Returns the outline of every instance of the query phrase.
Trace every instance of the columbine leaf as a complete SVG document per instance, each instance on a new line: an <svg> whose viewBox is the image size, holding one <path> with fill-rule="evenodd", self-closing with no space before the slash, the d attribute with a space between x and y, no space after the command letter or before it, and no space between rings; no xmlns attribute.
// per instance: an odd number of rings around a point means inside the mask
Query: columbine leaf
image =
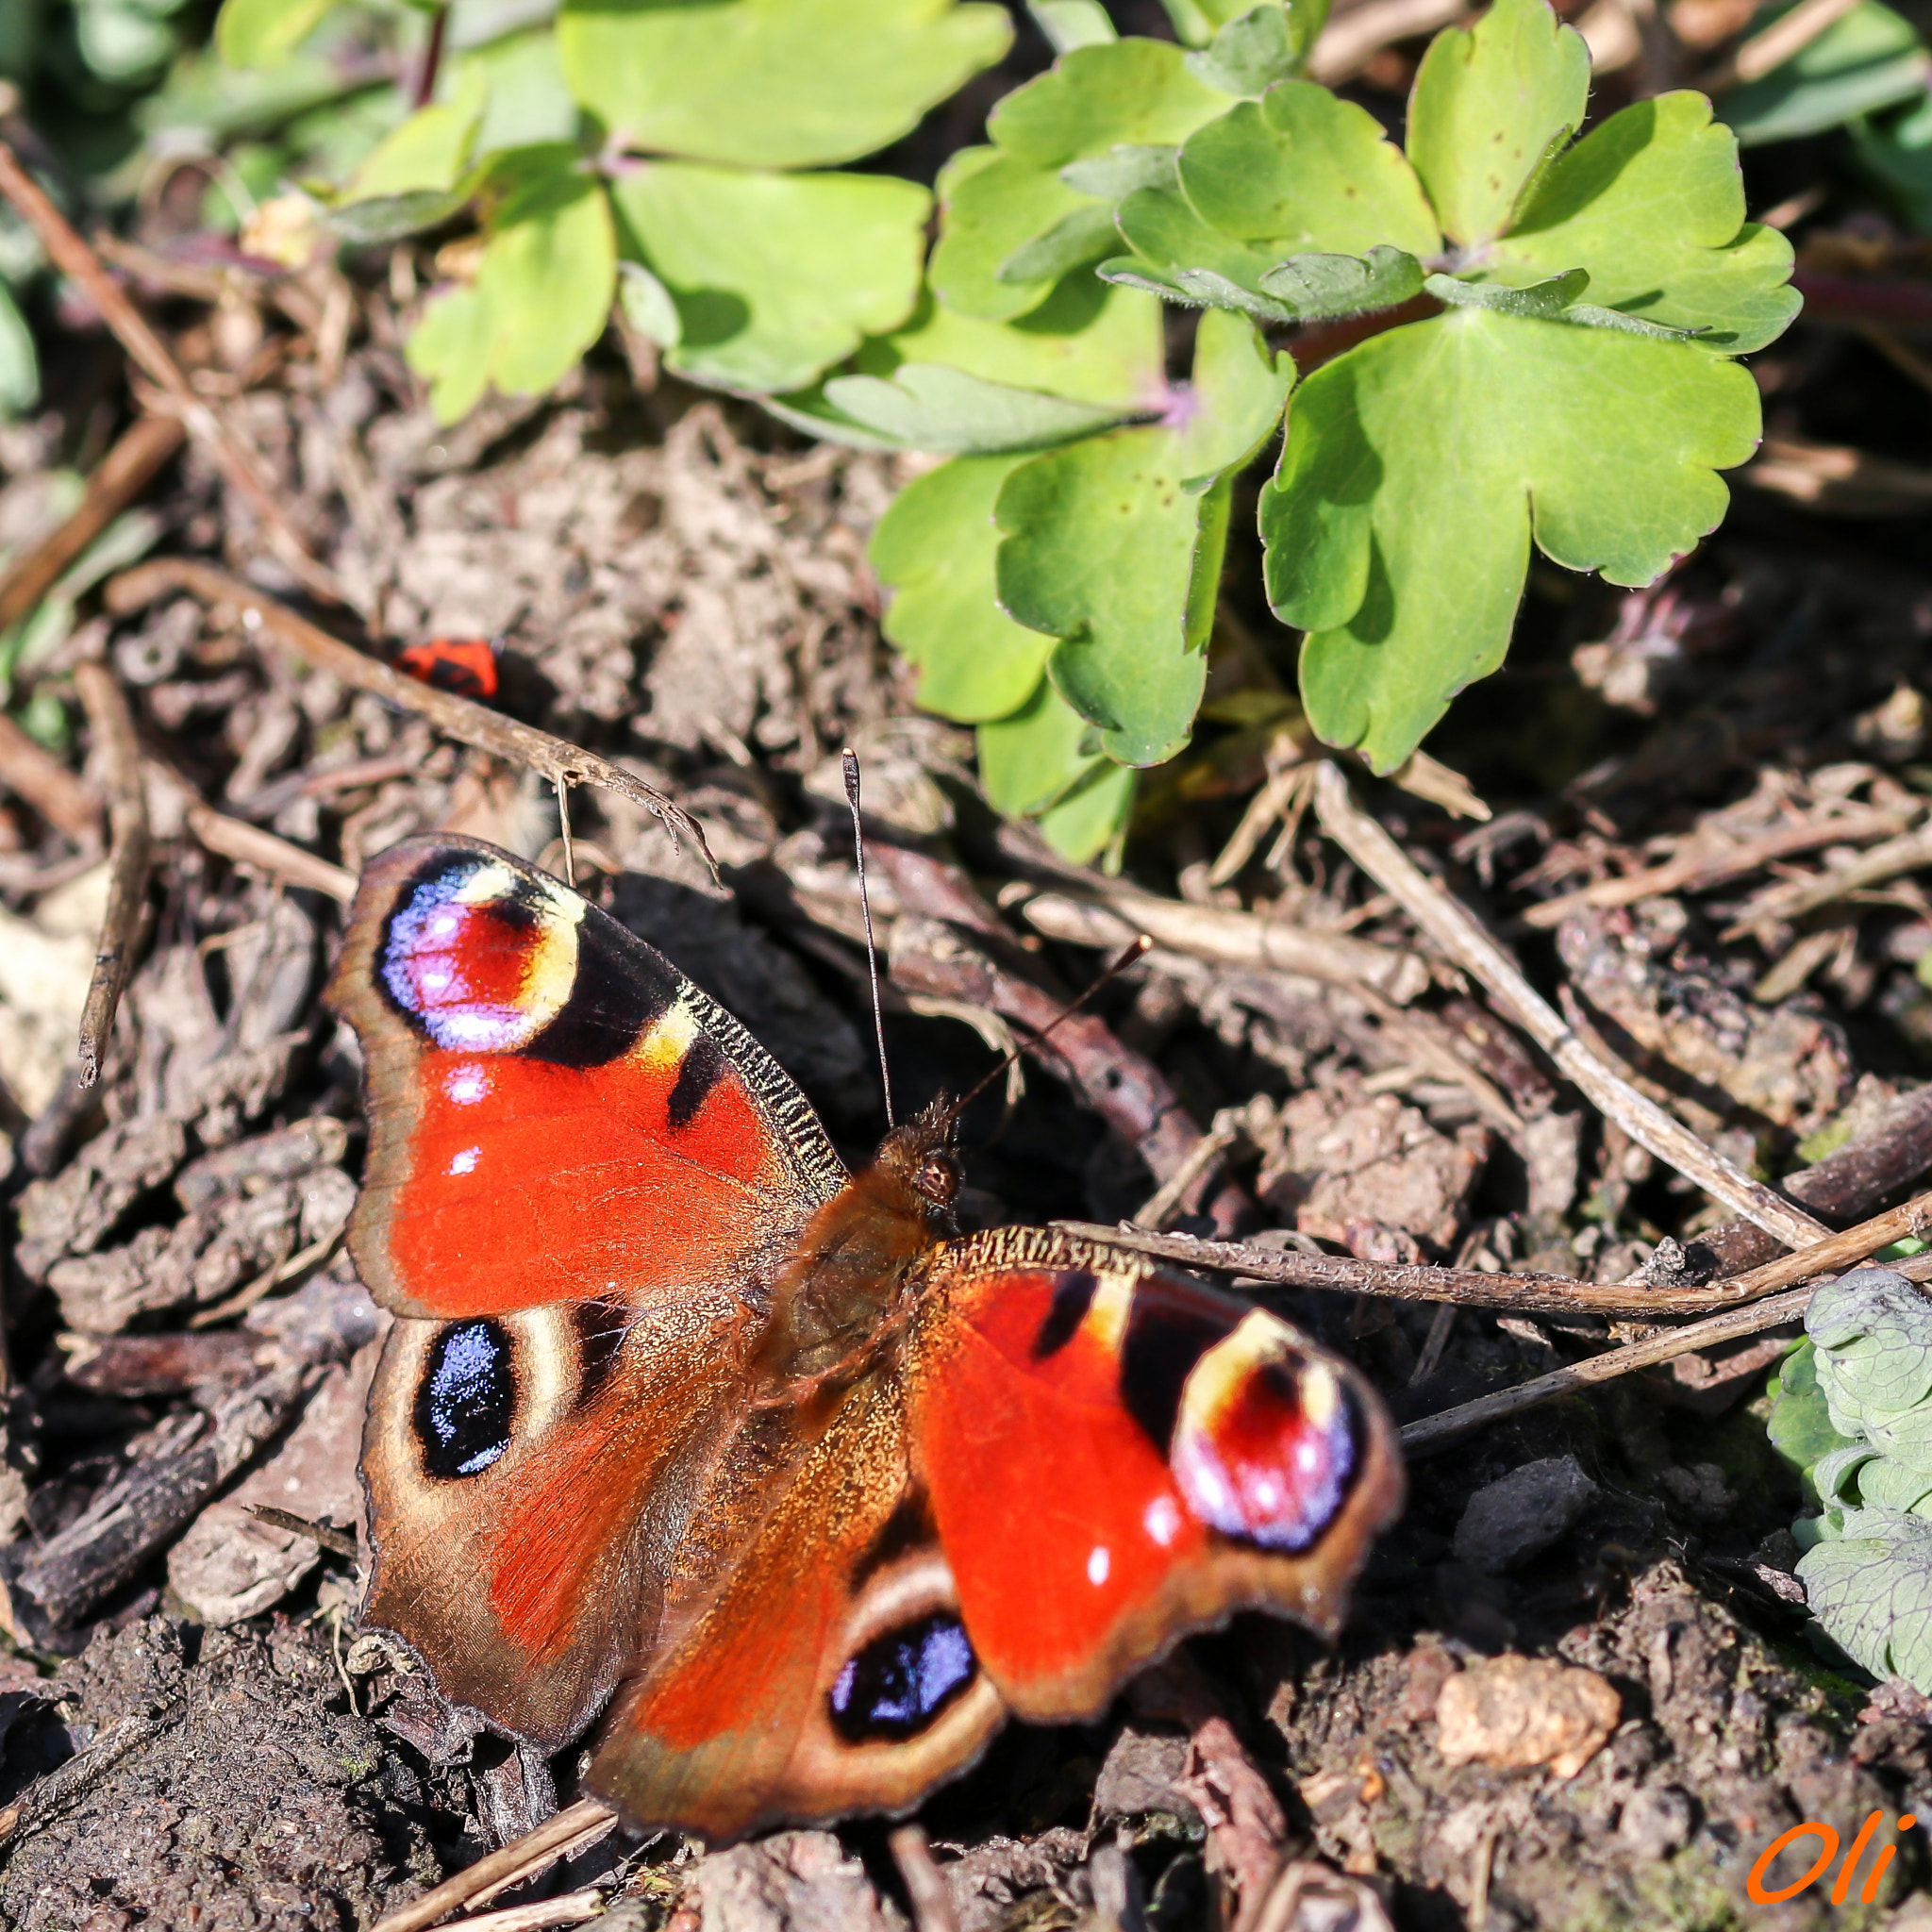
<svg viewBox="0 0 1932 1932"><path fill-rule="evenodd" d="M998 265L997 277L1001 282L1031 286L1055 282L1110 250L1115 235L1111 208L1096 201L1071 210L1042 234L1021 246Z"/></svg>
<svg viewBox="0 0 1932 1932"><path fill-rule="evenodd" d="M1358 746L1378 771L1391 770L1411 752L1460 688L1501 663L1524 578L1530 535L1556 561L1631 586L1650 582L1720 521L1728 494L1714 472L1744 461L1756 445L1759 416L1756 386L1742 370L1676 344L1466 308L1380 335L1317 372L1301 390L1277 474L1263 491L1260 514L1271 601L1284 621L1307 628L1300 682L1312 724L1327 742Z"/></svg>
<svg viewBox="0 0 1932 1932"><path fill-rule="evenodd" d="M383 139L351 177L344 193L351 202L382 197L398 197L453 192L470 163L488 102L489 87L485 70L474 64L465 68L452 99L417 109Z"/></svg>
<svg viewBox="0 0 1932 1932"><path fill-rule="evenodd" d="M1057 54L1086 45L1108 43L1119 38L1100 0L1027 0L1029 13Z"/></svg>
<svg viewBox="0 0 1932 1932"><path fill-rule="evenodd" d="M1589 271L1573 269L1539 282L1518 285L1467 281L1440 274L1428 274L1423 284L1427 292L1452 307L1484 308L1504 314L1528 319L1557 320L1570 308L1591 284Z"/></svg>
<svg viewBox="0 0 1932 1932"><path fill-rule="evenodd" d="M1039 814L1038 830L1062 856L1076 864L1098 862L1108 870L1117 870L1121 845L1134 801L1138 777L1131 769L1102 759L1096 760L1087 775Z"/></svg>
<svg viewBox="0 0 1932 1932"><path fill-rule="evenodd" d="M1121 412L1038 391L992 383L944 364L907 363L890 380L862 375L829 378L824 387L826 401L849 421L899 447L941 453L1025 452L1045 448L1113 425Z"/></svg>
<svg viewBox="0 0 1932 1932"><path fill-rule="evenodd" d="M502 195L490 216L482 262L475 284L434 296L406 347L408 364L432 383L432 408L444 423L465 414L491 383L505 393L541 393L561 377L604 329L612 300L617 250L609 208L598 183L580 170L575 149L558 145L505 153L492 158L492 177Z"/></svg>
<svg viewBox="0 0 1932 1932"><path fill-rule="evenodd" d="M1923 1691L1932 1692L1932 1524L1924 1517L1885 1509L1863 1509L1846 1514L1841 1539L1821 1542L1800 1558L1796 1573L1805 1586L1807 1603L1829 1637L1859 1665L1879 1677L1902 1676Z"/></svg>
<svg viewBox="0 0 1932 1932"><path fill-rule="evenodd" d="M1274 426L1293 375L1288 358L1271 358L1244 319L1210 309L1199 325L1193 388L1176 398L1165 424L1092 438L1024 463L1009 478L997 502L999 601L1020 622L1062 640L1048 662L1054 684L1069 703L1101 731L1102 747L1120 763L1146 766L1171 755L1187 738L1204 684L1205 653L1225 535L1228 470L1247 458Z"/></svg>
<svg viewBox="0 0 1932 1932"><path fill-rule="evenodd" d="M958 457L920 477L899 493L876 526L869 551L877 575L895 591L884 617L884 633L920 671L919 702L929 710L962 723L1004 718L1019 709L1040 688L1053 640L1012 621L994 601L994 567L999 538L993 512L1001 489L1024 457ZM998 800L1003 809L1030 810L1031 803L1014 807Z"/></svg>
<svg viewBox="0 0 1932 1932"><path fill-rule="evenodd" d="M1297 36L1288 9L1276 0L1267 0L1222 27L1208 48L1188 55L1187 67L1199 79L1221 92L1240 97L1258 97L1274 83L1291 77L1298 70L1307 47Z"/></svg>
<svg viewBox="0 0 1932 1932"><path fill-rule="evenodd" d="M1441 249L1440 232L1412 169L1366 110L1310 82L1290 81L1272 88L1260 102L1241 104L1185 141L1180 160L1181 188L1199 219L1224 235L1264 251L1272 261L1312 251L1363 257L1382 243L1424 258Z"/></svg>
<svg viewBox="0 0 1932 1932"><path fill-rule="evenodd" d="M1817 1379L1827 1399L1832 1425L1844 1437L1864 1440L1888 1456L1917 1470L1932 1474L1932 1305L1907 1278L1888 1269L1858 1268L1818 1291L1806 1315L1807 1330L1817 1350Z"/></svg>
<svg viewBox="0 0 1932 1932"><path fill-rule="evenodd" d="M1262 280L1274 263L1270 254L1239 242L1205 223L1179 191L1146 187L1125 197L1115 213L1116 225L1134 255L1103 262L1098 271L1103 279L1161 291L1191 306L1242 307L1272 320L1291 321L1294 311L1261 292Z"/></svg>
<svg viewBox="0 0 1932 1932"><path fill-rule="evenodd" d="M624 228L625 253L644 262L670 292L679 313L679 340L666 357L671 367L707 384L747 393L768 393L796 388L852 353L863 335L888 330L909 314L918 292L924 225L931 202L924 189L890 176L834 174L793 175L741 172L686 162L658 162L621 176L611 190Z"/></svg>
<svg viewBox="0 0 1932 1932"><path fill-rule="evenodd" d="M928 275L941 300L967 315L999 321L1024 314L1046 297L1066 268L1096 260L1114 246L1104 204L1069 184L1060 172L1073 163L1111 156L1118 146L1173 146L1226 106L1226 97L1187 73L1180 48L1134 37L1114 43L1078 48L1063 56L1050 72L1004 98L988 123L992 146L961 151L942 170L938 190L946 215ZM1039 275L1024 279L1013 260L1018 253L1074 216L1083 215L1089 226L1064 230L1058 249L1039 258ZM1074 262L1067 253L1069 239L1085 233L1091 248Z"/></svg>
<svg viewBox="0 0 1932 1932"><path fill-rule="evenodd" d="M1104 762L1095 729L1068 705L1042 675L1022 706L1008 716L981 724L976 734L981 785L993 807L1008 816L1028 816L1046 809Z"/></svg>
<svg viewBox="0 0 1932 1932"><path fill-rule="evenodd" d="M1922 234L1932 229L1932 92L1910 109L1882 127L1861 122L1854 125L1853 132L1859 158L1890 189L1910 225Z"/></svg>
<svg viewBox="0 0 1932 1932"><path fill-rule="evenodd" d="M662 350L676 347L682 337L682 318L671 291L652 273L635 260L619 260L618 302L628 323Z"/></svg>
<svg viewBox="0 0 1932 1932"><path fill-rule="evenodd" d="M425 191L359 199L325 210L326 225L353 245L380 245L441 225L463 207L466 197L455 192Z"/></svg>
<svg viewBox="0 0 1932 1932"><path fill-rule="evenodd" d="M557 40L573 92L623 146L741 167L814 168L857 158L908 132L924 111L1005 54L1013 29L1003 7L940 0L579 0L558 15Z"/></svg>
<svg viewBox="0 0 1932 1932"><path fill-rule="evenodd" d="M1528 283L1583 263L1590 271L1591 303L1671 326L1701 329L1700 345L1729 356L1758 348L1783 332L1800 305L1790 284L1792 248L1777 231L1746 223L1742 185L1730 131L1711 121L1709 103L1701 95L1678 92L1634 104L1610 118L1552 165L1512 232L1484 252L1484 272L1499 279Z"/></svg>
<svg viewBox="0 0 1932 1932"><path fill-rule="evenodd" d="M1061 182L1082 193L1115 203L1141 188L1174 188L1178 186L1178 146L1118 142L1104 156L1069 163L1059 170Z"/></svg>
<svg viewBox="0 0 1932 1932"><path fill-rule="evenodd" d="M1815 1503L1819 1499L1813 1472L1830 1454L1854 1446L1854 1441L1832 1425L1827 1397L1817 1382L1815 1346L1807 1339L1783 1359L1768 1391L1772 1399L1766 1432L1774 1447L1792 1468Z"/></svg>
<svg viewBox="0 0 1932 1932"><path fill-rule="evenodd" d="M1270 269L1260 277L1261 290L1286 303L1301 320L1321 320L1400 306L1422 291L1424 276L1415 257L1390 246L1376 246L1362 259L1343 255L1311 253L1297 256Z"/></svg>
<svg viewBox="0 0 1932 1932"><path fill-rule="evenodd" d="M1928 62L1925 47L1911 23L1876 0L1867 0L1811 40L1791 58L1760 78L1724 95L1719 111L1743 145L1755 145L1813 134L1925 94ZM1765 23L1789 8L1758 16Z"/></svg>
<svg viewBox="0 0 1932 1932"><path fill-rule="evenodd" d="M1418 71L1410 104L1407 146L1445 235L1465 248L1486 242L1503 232L1546 158L1568 138L1583 119L1590 81L1590 52L1576 30L1558 24L1544 0L1499 0L1472 29L1446 29L1431 43Z"/></svg>
<svg viewBox="0 0 1932 1932"><path fill-rule="evenodd" d="M259 68L274 65L293 52L328 12L336 0L225 0L215 25L215 45L223 61L233 68Z"/></svg>

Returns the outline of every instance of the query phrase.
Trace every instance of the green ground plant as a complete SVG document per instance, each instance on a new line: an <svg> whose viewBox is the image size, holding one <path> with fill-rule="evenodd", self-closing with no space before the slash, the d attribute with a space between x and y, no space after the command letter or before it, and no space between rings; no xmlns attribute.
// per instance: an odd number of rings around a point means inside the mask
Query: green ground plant
<svg viewBox="0 0 1932 1932"><path fill-rule="evenodd" d="M889 638L917 669L923 705L975 730L988 795L1080 858L1116 846L1141 771L1186 745L1202 701L1237 475L1281 437L1258 511L1268 603L1301 641L1300 697L1318 734L1388 772L1405 763L1459 690L1504 660L1534 544L1556 562L1631 586L1652 583L1724 517L1723 472L1749 457L1760 429L1756 386L1735 359L1774 339L1797 308L1783 237L1746 221L1734 135L1690 92L1637 103L1583 136L1590 56L1542 0L1498 0L1474 27L1441 33L1421 63L1400 147L1365 110L1301 75L1326 11L1324 0L1174 0L1175 42L1119 37L1092 0L1042 0L1033 13L1061 48L1053 68L998 102L982 143L953 155L932 194L890 174L851 169L1007 51L1009 16L974 0L566 0L552 28L448 61L429 97L325 194L341 235L369 244L475 220L464 273L426 300L408 348L442 417L460 417L488 391L541 391L598 339L615 304L680 376L751 398L812 435L940 459L901 491L875 533ZM327 10L325 0L225 0L217 43L241 65L288 58ZM1354 341L1298 378L1285 342L1357 318ZM1199 313L1176 368L1173 309Z"/></svg>

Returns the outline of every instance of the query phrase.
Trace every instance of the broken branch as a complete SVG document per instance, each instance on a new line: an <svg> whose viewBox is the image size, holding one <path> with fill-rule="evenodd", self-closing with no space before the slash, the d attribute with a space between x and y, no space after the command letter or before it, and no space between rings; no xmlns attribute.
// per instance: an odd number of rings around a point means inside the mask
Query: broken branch
<svg viewBox="0 0 1932 1932"><path fill-rule="evenodd" d="M81 1017L78 1043L79 1083L84 1090L94 1085L111 1036L119 1003L128 978L148 877L152 848L139 747L131 716L115 676L102 664L86 660L75 668L76 683L92 728L108 786L111 858L108 901L92 979Z"/></svg>

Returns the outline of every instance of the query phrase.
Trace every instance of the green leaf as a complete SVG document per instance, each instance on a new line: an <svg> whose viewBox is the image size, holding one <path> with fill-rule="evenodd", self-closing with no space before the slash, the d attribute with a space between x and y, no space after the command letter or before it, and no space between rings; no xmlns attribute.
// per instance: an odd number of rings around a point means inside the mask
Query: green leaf
<svg viewBox="0 0 1932 1932"><path fill-rule="evenodd" d="M459 192L425 191L361 199L328 208L324 216L327 225L354 246L380 245L441 225L464 206L466 197Z"/></svg>
<svg viewBox="0 0 1932 1932"><path fill-rule="evenodd" d="M612 302L617 247L609 208L599 184L580 170L575 150L559 143L492 157L492 181L502 194L490 215L482 260L475 285L434 296L406 347L407 360L432 384L432 407L441 421L451 422L468 412L490 384L506 394L539 394L550 389L602 333Z"/></svg>
<svg viewBox="0 0 1932 1932"><path fill-rule="evenodd" d="M1019 622L1062 640L1049 660L1049 673L1061 695L1101 732L1102 748L1121 764L1157 763L1185 743L1205 681L1205 651L1225 536L1228 495L1224 473L1243 461L1274 427L1293 376L1290 361L1270 357L1246 319L1211 309L1198 326L1194 385L1176 397L1164 424L1092 438L1022 464L1007 483L997 502L999 601Z"/></svg>
<svg viewBox="0 0 1932 1932"><path fill-rule="evenodd" d="M1368 111L1311 82L1291 81L1273 87L1259 103L1243 103L1191 137L1183 145L1180 167L1183 192L1200 219L1224 235L1265 251L1273 261L1309 252L1364 257L1380 243L1426 258L1439 251L1441 238L1414 172Z"/></svg>
<svg viewBox="0 0 1932 1932"><path fill-rule="evenodd" d="M1108 43L1119 38L1100 0L1028 0L1028 12L1058 55L1086 45Z"/></svg>
<svg viewBox="0 0 1932 1932"><path fill-rule="evenodd" d="M1806 1314L1806 1329L1817 1350L1817 1381L1827 1398L1832 1426L1848 1439L1859 1440L1915 1471L1932 1474L1932 1303L1904 1276L1887 1269L1868 1267L1851 1272L1819 1290Z"/></svg>
<svg viewBox="0 0 1932 1932"><path fill-rule="evenodd" d="M981 783L990 802L1006 816L1023 817L1047 810L1104 763L1094 728L1063 700L1046 678L1041 676L1028 698L1010 715L980 724L976 735Z"/></svg>
<svg viewBox="0 0 1932 1932"><path fill-rule="evenodd" d="M1591 56L1579 33L1559 24L1544 0L1498 0L1472 29L1450 28L1438 35L1424 57L1411 95L1407 146L1443 231L1455 243L1473 248L1502 234L1548 156L1567 140L1583 119L1589 91Z"/></svg>
<svg viewBox="0 0 1932 1932"><path fill-rule="evenodd" d="M571 90L622 147L746 167L806 168L849 161L899 138L974 74L1000 60L1011 41L1012 25L1004 7L941 0L566 0L556 33Z"/></svg>
<svg viewBox="0 0 1932 1932"><path fill-rule="evenodd" d="M1140 145L1117 142L1105 156L1068 163L1058 171L1061 181L1080 192L1115 203L1141 188L1175 189L1178 185L1178 147L1174 145Z"/></svg>
<svg viewBox="0 0 1932 1932"><path fill-rule="evenodd" d="M1221 28L1208 48L1188 55L1186 65L1196 77L1216 90L1239 97L1257 98L1274 83L1290 78L1298 71L1307 49L1295 33L1289 10L1277 0L1267 0Z"/></svg>
<svg viewBox="0 0 1932 1932"><path fill-rule="evenodd" d="M1248 10L1254 0L1162 0L1177 37L1184 46L1195 49L1208 45L1220 29Z"/></svg>
<svg viewBox="0 0 1932 1932"><path fill-rule="evenodd" d="M945 364L907 363L890 379L859 375L829 378L824 387L826 401L849 421L870 430L894 446L938 453L1019 452L1043 449L1113 425L1120 412L1042 392L991 383Z"/></svg>
<svg viewBox="0 0 1932 1932"><path fill-rule="evenodd" d="M483 69L472 65L463 75L454 99L417 109L379 143L351 177L344 193L350 202L380 198L410 197L435 193L447 197L469 166L488 102L489 85Z"/></svg>
<svg viewBox="0 0 1932 1932"><path fill-rule="evenodd" d="M1097 761L1085 777L1039 814L1038 828L1048 843L1073 863L1083 864L1098 860L1109 870L1118 870L1118 853L1133 806L1138 780L1135 771L1105 759Z"/></svg>
<svg viewBox="0 0 1932 1932"><path fill-rule="evenodd" d="M38 362L33 335L5 282L0 282L0 417L17 416L33 408L39 399L40 388Z"/></svg>
<svg viewBox="0 0 1932 1932"><path fill-rule="evenodd" d="M1823 1541L1800 1557L1796 1573L1805 1587L1807 1601L1827 1635L1858 1665L1880 1678L1903 1677L1923 1691L1932 1691L1932 1523L1921 1516L1885 1509L1862 1509L1846 1514L1841 1540Z"/></svg>
<svg viewBox="0 0 1932 1932"><path fill-rule="evenodd" d="M999 281L1034 287L1041 283L1056 283L1074 269L1084 267L1111 251L1116 238L1110 208L1091 201L1070 211L1041 235L1020 246L1000 263L996 273Z"/></svg>
<svg viewBox="0 0 1932 1932"><path fill-rule="evenodd" d="M994 560L999 540L993 518L1000 491L1023 457L957 457L917 479L899 493L876 526L869 550L874 568L895 593L883 619L885 635L920 669L919 701L924 708L962 723L1003 718L1017 711L1040 687L1053 640L1015 623L999 608L994 597Z"/></svg>
<svg viewBox="0 0 1932 1932"><path fill-rule="evenodd" d="M1302 388L1277 473L1263 491L1260 513L1270 597L1278 616L1311 632L1302 650L1301 689L1312 724L1328 743L1358 746L1379 772L1407 758L1461 687L1501 663L1526 567L1530 535L1555 561L1631 586L1650 583L1721 520L1728 494L1714 472L1744 462L1755 447L1760 419L1756 386L1741 369L1684 345L1466 308L1379 335L1318 371Z"/></svg>
<svg viewBox="0 0 1932 1932"><path fill-rule="evenodd" d="M660 349L675 348L682 339L682 320L674 296L654 274L635 260L619 260L618 301L628 323Z"/></svg>
<svg viewBox="0 0 1932 1932"><path fill-rule="evenodd" d="M1865 0L1774 71L1724 95L1718 111L1743 145L1756 145L1817 133L1925 93L1932 62L1917 31L1907 20L1876 0ZM1759 13L1753 27L1773 22L1790 8L1781 7Z"/></svg>
<svg viewBox="0 0 1932 1932"><path fill-rule="evenodd" d="M1587 270L1573 269L1535 283L1516 284L1467 281L1439 274L1428 274L1423 284L1427 292L1450 306L1486 308L1497 313L1536 320L1558 320L1580 297L1591 279Z"/></svg>
<svg viewBox="0 0 1932 1932"><path fill-rule="evenodd" d="M258 68L274 65L291 54L330 10L336 0L225 0L215 25L215 46L223 61L233 68Z"/></svg>
<svg viewBox="0 0 1932 1932"><path fill-rule="evenodd" d="M1484 271L1498 279L1529 283L1582 263L1590 271L1591 302L1675 328L1701 327L1700 345L1730 356L1761 347L1783 331L1801 305L1790 283L1791 246L1777 231L1747 223L1734 142L1701 94L1677 92L1631 105L1607 120L1553 164L1511 233L1486 251Z"/></svg>
<svg viewBox="0 0 1932 1932"><path fill-rule="evenodd" d="M1812 1502L1819 1500L1812 1471L1829 1455L1855 1444L1832 1425L1827 1397L1817 1382L1815 1345L1807 1338L1784 1359L1767 1390L1772 1401L1766 1429L1771 1443L1799 1477Z"/></svg>
<svg viewBox="0 0 1932 1932"><path fill-rule="evenodd" d="M931 200L921 187L885 175L758 174L676 161L648 163L614 181L611 192L624 229L623 253L644 263L671 294L679 313L679 339L666 356L672 369L712 386L758 395L798 388L852 353L863 335L890 329L908 315L918 293L924 226Z"/></svg>
<svg viewBox="0 0 1932 1932"><path fill-rule="evenodd" d="M928 272L941 300L966 315L1001 321L1024 314L1045 298L1072 261L1068 252L1078 238L1092 242L1080 266L1112 250L1106 206L1062 178L1069 164L1113 157L1116 147L1173 147L1225 106L1225 97L1188 74L1180 49L1163 42L1132 38L1109 44L1080 47L1061 57L1053 70L1005 97L988 123L992 145L957 153L941 175L938 191L945 216ZM1055 248L1030 259L1020 253L1072 217L1079 218Z"/></svg>
<svg viewBox="0 0 1932 1932"><path fill-rule="evenodd" d="M1285 302L1302 321L1320 320L1398 307L1422 291L1424 272L1413 256L1389 246L1376 246L1362 259L1342 255L1304 254L1272 268L1260 278L1262 291Z"/></svg>
<svg viewBox="0 0 1932 1932"><path fill-rule="evenodd" d="M1854 125L1853 133L1859 159L1888 187L1913 228L1922 234L1932 231L1932 93L1928 93L1907 111L1883 126L1862 122Z"/></svg>

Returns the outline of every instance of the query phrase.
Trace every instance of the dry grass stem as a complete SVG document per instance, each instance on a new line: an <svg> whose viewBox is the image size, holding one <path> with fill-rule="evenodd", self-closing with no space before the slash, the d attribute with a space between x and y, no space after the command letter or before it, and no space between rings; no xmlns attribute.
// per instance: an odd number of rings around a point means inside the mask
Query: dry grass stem
<svg viewBox="0 0 1932 1932"><path fill-rule="evenodd" d="M266 830L197 804L187 808L188 828L207 850L253 868L291 886L319 891L345 905L356 895L356 874Z"/></svg>
<svg viewBox="0 0 1932 1932"><path fill-rule="evenodd" d="M111 853L108 894L92 979L81 1018L77 1049L80 1087L89 1089L96 1083L132 963L152 858L152 845L139 747L130 712L117 681L105 665L86 660L75 669L76 683L92 729L108 787Z"/></svg>
<svg viewBox="0 0 1932 1932"><path fill-rule="evenodd" d="M0 712L0 781L55 827L78 843L92 845L99 840L101 815L100 801L80 778L31 737L12 719Z"/></svg>
<svg viewBox="0 0 1932 1932"><path fill-rule="evenodd" d="M1646 1149L1738 1213L1795 1249L1828 1236L1829 1230L1724 1159L1589 1051L1557 1011L1530 985L1511 958L1461 904L1419 870L1379 824L1356 804L1341 773L1330 764L1317 777L1317 811L1323 827L1378 885L1393 895L1418 925L1459 966L1479 982L1506 1013L1534 1040L1591 1103Z"/></svg>
<svg viewBox="0 0 1932 1932"><path fill-rule="evenodd" d="M527 1835L489 1855L418 1899L379 1920L373 1932L419 1932L463 1907L541 1870L609 1828L616 1819L613 1810L593 1799L582 1799L560 1811Z"/></svg>

